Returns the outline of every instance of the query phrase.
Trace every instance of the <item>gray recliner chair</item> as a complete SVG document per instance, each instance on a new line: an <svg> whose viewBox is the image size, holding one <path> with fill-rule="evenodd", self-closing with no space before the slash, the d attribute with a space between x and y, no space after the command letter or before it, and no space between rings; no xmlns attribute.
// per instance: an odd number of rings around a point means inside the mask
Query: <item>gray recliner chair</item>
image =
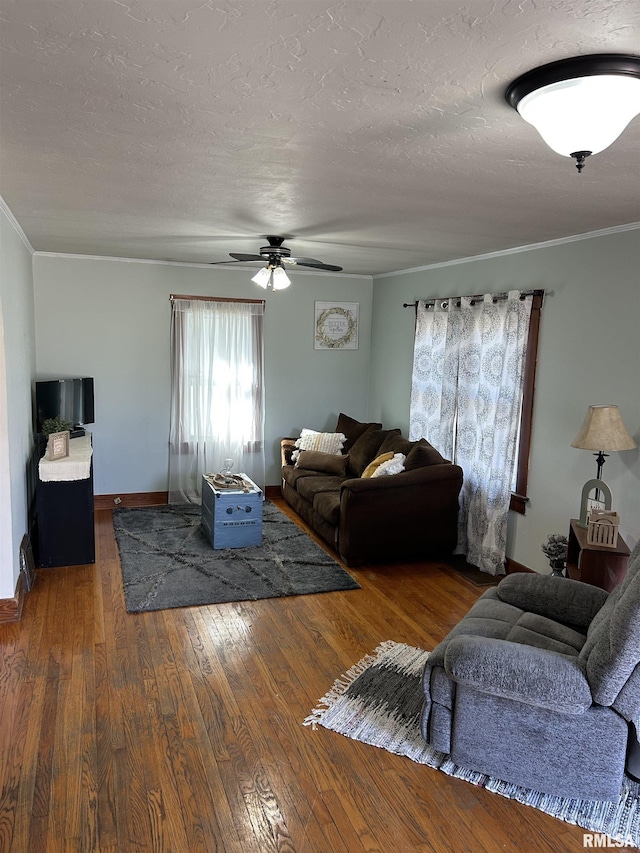
<svg viewBox="0 0 640 853"><path fill-rule="evenodd" d="M432 652L425 667L423 681L425 697L421 730L426 741L461 766L547 794L593 800L613 800L619 798L625 769L633 777L640 775L640 751L635 723L640 717L640 542L631 555L626 579L609 594L600 588L569 579L525 573L510 575L484 593L463 619Z"/></svg>

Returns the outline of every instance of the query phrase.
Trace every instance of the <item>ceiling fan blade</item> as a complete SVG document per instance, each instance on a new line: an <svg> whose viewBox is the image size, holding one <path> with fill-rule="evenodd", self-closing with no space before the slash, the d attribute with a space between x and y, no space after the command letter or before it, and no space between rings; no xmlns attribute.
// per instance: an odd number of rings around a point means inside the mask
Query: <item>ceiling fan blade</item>
<svg viewBox="0 0 640 853"><path fill-rule="evenodd" d="M289 250L281 245L285 238L269 236L269 253L265 248L261 254L229 253L232 260L224 261L210 262L210 265L217 265L244 262L252 262L257 261L268 264L272 262L277 265L287 264L335 272L343 271L343 267L324 263L317 259L305 257L289 257Z"/></svg>
<svg viewBox="0 0 640 853"><path fill-rule="evenodd" d="M266 259L261 255L253 254L231 253L230 254L231 257L239 261L263 261Z"/></svg>
<svg viewBox="0 0 640 853"><path fill-rule="evenodd" d="M283 259L286 262L296 264L320 264L324 262L322 262L316 259L305 257L288 257Z"/></svg>
<svg viewBox="0 0 640 853"><path fill-rule="evenodd" d="M326 264L318 260L310 258L283 258L284 262L292 265L303 266L337 272L342 271L342 267L334 265Z"/></svg>

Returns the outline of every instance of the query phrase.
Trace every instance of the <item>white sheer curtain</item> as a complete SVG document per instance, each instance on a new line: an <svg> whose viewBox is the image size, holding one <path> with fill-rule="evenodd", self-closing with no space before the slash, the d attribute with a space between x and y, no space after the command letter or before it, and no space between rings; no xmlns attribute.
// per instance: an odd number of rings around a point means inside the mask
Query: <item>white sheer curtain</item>
<svg viewBox="0 0 640 853"><path fill-rule="evenodd" d="M264 449L263 302L233 301L172 298L171 331L171 401L169 455L169 503L200 502L202 473L220 471L225 458L234 458L233 473L245 473L264 490L265 472Z"/></svg>
<svg viewBox="0 0 640 853"><path fill-rule="evenodd" d="M431 308L424 302L418 302L410 419L410 439L425 437L446 456L464 469L464 483L461 495L457 553L465 554L468 562L491 574L504 574L507 523L522 397L524 366L532 299L531 295L521 298L520 291L510 291L506 299L486 294L481 300L468 297L438 301Z"/></svg>

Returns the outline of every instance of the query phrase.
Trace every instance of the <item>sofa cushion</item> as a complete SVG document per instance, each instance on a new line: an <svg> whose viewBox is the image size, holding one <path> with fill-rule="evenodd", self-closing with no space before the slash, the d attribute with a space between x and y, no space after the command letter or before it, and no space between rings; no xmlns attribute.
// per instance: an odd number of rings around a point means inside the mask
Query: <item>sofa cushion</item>
<svg viewBox="0 0 640 853"><path fill-rule="evenodd" d="M346 453L359 437L370 428L382 429L382 424L371 422L369 423L361 422L341 412L339 415L336 427L336 432L345 434L346 439L343 448L343 452Z"/></svg>
<svg viewBox="0 0 640 853"><path fill-rule="evenodd" d="M398 433L394 431L386 437L379 449L379 453L390 452L401 453L406 456L405 470L410 470L428 465L437 464L441 464L447 461L440 454L426 439L422 438L414 441L410 441Z"/></svg>
<svg viewBox="0 0 640 853"><path fill-rule="evenodd" d="M392 432L400 435L400 430L382 430L375 427L371 427L358 438L349 451L349 461L347 467L347 472L353 476L360 477L367 466L378 454L379 449L386 437Z"/></svg>
<svg viewBox="0 0 640 853"><path fill-rule="evenodd" d="M345 474L348 457L345 455L338 455L321 451L307 450L300 450L298 457L295 463L295 467L333 475L342 476Z"/></svg>
<svg viewBox="0 0 640 853"><path fill-rule="evenodd" d="M345 435L341 433L328 433L318 432L312 429L304 428L295 443L296 450L292 453L291 458L295 463L301 450L313 450L336 454L342 454L342 450L346 439Z"/></svg>
<svg viewBox="0 0 640 853"><path fill-rule="evenodd" d="M406 457L416 442L411 442L403 436L399 430L393 430L384 440L379 449L379 453L384 453L388 452L397 453L402 453Z"/></svg>
<svg viewBox="0 0 640 853"><path fill-rule="evenodd" d="M309 469L297 468L291 465L287 465L282 467L282 477L292 488L297 489L297 484L300 479L311 476L317 477L319 472Z"/></svg>
<svg viewBox="0 0 640 853"><path fill-rule="evenodd" d="M456 636L466 635L488 637L537 647L577 658L585 642L585 635L551 619L525 611L504 601L499 598L499 589L492 587L479 598L468 613L436 648L432 654L435 664L439 661L449 640Z"/></svg>
<svg viewBox="0 0 640 853"><path fill-rule="evenodd" d="M341 486L344 481L344 477L325 475L321 475L314 471L314 475L301 478L296 483L296 489L303 498L312 504L316 495L321 493L334 491L339 492Z"/></svg>
<svg viewBox="0 0 640 853"><path fill-rule="evenodd" d="M436 464L442 464L447 462L437 450L424 439L420 439L412 448L407 455L405 466L405 470L411 470L418 468Z"/></svg>
<svg viewBox="0 0 640 853"><path fill-rule="evenodd" d="M340 490L333 491L324 491L316 494L313 500L313 508L324 520L330 524L337 526L339 522L340 510Z"/></svg>

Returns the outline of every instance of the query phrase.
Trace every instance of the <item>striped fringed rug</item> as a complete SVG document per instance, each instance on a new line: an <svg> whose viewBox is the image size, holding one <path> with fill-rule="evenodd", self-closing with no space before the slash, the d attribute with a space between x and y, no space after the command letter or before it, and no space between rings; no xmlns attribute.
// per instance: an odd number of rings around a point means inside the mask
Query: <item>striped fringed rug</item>
<svg viewBox="0 0 640 853"><path fill-rule="evenodd" d="M498 780L457 766L444 754L431 749L422 738L420 730L420 715L422 707L421 674L429 652L387 640L338 679L303 724L315 728L319 725L356 740L373 745L423 764L538 809L564 821L594 832L603 833L626 845L640 846L640 784L626 780L618 802L587 801L550 796Z"/></svg>

